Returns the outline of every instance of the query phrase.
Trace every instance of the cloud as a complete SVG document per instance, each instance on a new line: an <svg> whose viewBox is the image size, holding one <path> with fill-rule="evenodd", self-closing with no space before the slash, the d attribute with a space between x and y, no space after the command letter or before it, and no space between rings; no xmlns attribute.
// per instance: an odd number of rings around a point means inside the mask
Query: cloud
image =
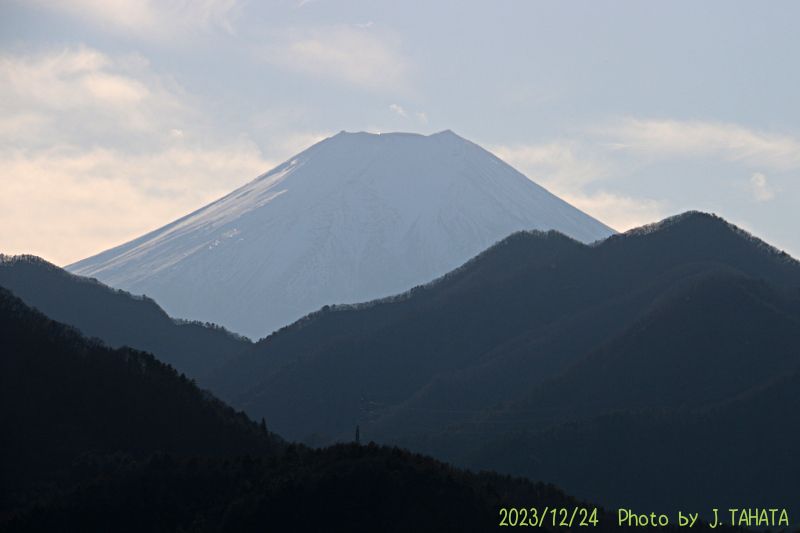
<svg viewBox="0 0 800 533"><path fill-rule="evenodd" d="M394 111L397 115L405 118L409 118L409 113L405 109L400 106L396 104L389 105L390 110ZM428 124L428 119L426 113L422 112L414 112L413 114L417 121L423 124Z"/></svg>
<svg viewBox="0 0 800 533"><path fill-rule="evenodd" d="M2 150L0 160L0 231L1 252L7 254L34 253L62 266L122 243L154 229L207 204L273 167L276 162L265 161L254 144L243 139L227 145L211 148L174 146L158 153L132 154L115 149L96 148L91 150L54 150L33 154L20 150Z"/></svg>
<svg viewBox="0 0 800 533"><path fill-rule="evenodd" d="M569 138L550 142L496 146L491 149L498 156L559 197L620 231L673 214L672 209L688 207L718 211L720 177L729 187L745 189L758 203L773 199L783 180L800 169L800 141L790 136L758 131L736 124L704 121L652 120L623 119L613 124L583 128ZM722 177L734 168L750 168L751 179L744 182ZM661 196L655 199L638 197L643 180L651 180L649 190L657 190ZM703 169L715 164L720 170L709 174L716 177L703 177L694 169L697 161L703 161ZM772 169L775 177L769 181L762 171L752 172L760 168ZM665 172L672 173L670 180L672 187L666 186L663 177ZM674 187L679 180L682 187Z"/></svg>
<svg viewBox="0 0 800 533"><path fill-rule="evenodd" d="M257 146L245 136L221 139L207 133L213 130L196 107L194 98L170 80L154 73L142 56L108 56L86 46L25 55L0 54L0 177L0 253L34 253L63 265L114 246L193 211L272 168L278 161L265 160Z"/></svg>
<svg viewBox="0 0 800 533"><path fill-rule="evenodd" d="M91 48L80 46L27 55L0 54L0 137L4 145L51 146L57 142L89 145L124 136L148 134L167 133L174 128L174 123L183 121L191 114L184 92L167 78L158 76L149 69L147 60L135 54L114 58Z"/></svg>
<svg viewBox="0 0 800 533"><path fill-rule="evenodd" d="M391 104L393 105L390 105L390 109L396 112L399 116L405 117L409 116L408 115L404 110L403 108L395 104Z"/></svg>
<svg viewBox="0 0 800 533"><path fill-rule="evenodd" d="M561 140L540 144L519 144L510 146L496 145L490 150L497 156L522 172L529 178L562 199L618 231L622 231L661 219L667 212L667 202L610 192L604 189L610 186L609 182L626 171L626 163L609 158L604 150L584 141L574 140ZM590 186L595 190L586 192Z"/></svg>
<svg viewBox="0 0 800 533"><path fill-rule="evenodd" d="M240 5L239 0L102 0L28 0L51 11L66 13L79 19L85 20L108 32L125 33L147 40L168 41L199 31L206 31L216 27L230 33L235 33L231 20Z"/></svg>
<svg viewBox="0 0 800 533"><path fill-rule="evenodd" d="M765 201L773 198L774 194L773 190L767 184L765 175L761 173L754 173L749 180L749 189L756 201Z"/></svg>
<svg viewBox="0 0 800 533"><path fill-rule="evenodd" d="M597 219L616 230L621 232L663 219L668 215L668 203L664 201L659 201L643 198L637 198L619 195L605 191L600 191L593 194L563 192L558 196L570 204Z"/></svg>
<svg viewBox="0 0 800 533"><path fill-rule="evenodd" d="M618 169L601 151L586 143L576 140L561 140L540 144L495 145L491 147L492 153L527 175L532 180L548 188L554 187L560 190L569 190L576 191L587 184L609 178L617 173Z"/></svg>
<svg viewBox="0 0 800 533"><path fill-rule="evenodd" d="M380 91L401 92L407 88L410 69L409 61L401 54L399 39L388 33L376 34L373 28L358 28L350 26L327 26L323 27L296 27L287 30L277 37L274 42L263 49L261 54L264 60L279 67L299 73L336 82L369 91Z"/></svg>
<svg viewBox="0 0 800 533"><path fill-rule="evenodd" d="M595 132L612 140L607 146L613 150L620 150L660 157L702 157L717 156L729 161L742 162L753 165L765 166L782 171L800 168L800 141L791 137L755 131L736 124L713 122L662 120L642 120L628 119L617 125L607 128L597 128Z"/></svg>

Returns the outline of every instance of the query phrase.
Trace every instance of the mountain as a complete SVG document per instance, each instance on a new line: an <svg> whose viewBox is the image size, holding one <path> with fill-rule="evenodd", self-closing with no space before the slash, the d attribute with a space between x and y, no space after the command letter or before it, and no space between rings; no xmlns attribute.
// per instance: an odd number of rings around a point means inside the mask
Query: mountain
<svg viewBox="0 0 800 533"><path fill-rule="evenodd" d="M482 533L520 525L551 533L576 530L566 527L569 523L600 533L621 533L632 530L628 523L619 524L618 512L574 499L553 485L489 472L475 473L464 471L409 451L372 444L367 445L343 444L316 451L289 446L284 454L266 459L241 456L229 460L212 457L181 458L166 454L158 454L41 503L0 518L0 533L49 533L54 531L139 533L146 530L168 533L200 532L243 533L270 531L318 532L322 523L325 531L361 533L384 532ZM721 533L747 533L747 529L697 521L691 530ZM677 514L666 517L670 522L667 526L642 525L634 530L643 532L680 533Z"/></svg>
<svg viewBox="0 0 800 533"><path fill-rule="evenodd" d="M692 212L588 246L557 233L521 233L510 236L444 278L403 295L358 306L331 306L279 331L216 368L207 378L210 387L225 400L256 418L265 417L276 431L290 439L348 439L357 423L365 437L388 441L417 434L436 434L455 423L468 421L486 409L526 398L541 382L555 377L656 311L665 310L699 282L720 277L741 277L762 280L777 287L800 286L800 263L715 216ZM751 300L736 291L735 307L718 298L707 305L717 313L748 312L769 323L768 309L780 300L771 296L751 309L742 306ZM418 450L445 458L455 453L450 440L444 448L419 439L401 441ZM464 446L476 446L497 434L481 429L457 433L453 440ZM700 328L689 344L717 342ZM631 353L645 346L646 335L638 336ZM618 395L617 382L610 380L606 388ZM767 337L752 336L751 342L766 342ZM775 361L775 369L787 369L786 364ZM742 329L742 334L754 334L758 331ZM756 373L747 377L755 383Z"/></svg>
<svg viewBox="0 0 800 533"><path fill-rule="evenodd" d="M569 421L587 419L602 413L625 409L636 410L659 407L703 408L736 398L764 386L800 365L800 288L779 289L761 280L754 280L740 276L712 276L696 283L653 310L558 375L543 382L527 394L501 409L497 409L463 425L471 431L486 429L511 431L542 429Z"/></svg>
<svg viewBox="0 0 800 533"><path fill-rule="evenodd" d="M258 421L263 415L272 431L318 443L351 440L358 423L362 440L391 442L475 470L496 469L557 483L579 497L643 514L693 512L712 520L714 507L729 524L731 507L758 513L758 524L737 516L745 526L798 528L800 463L795 444L800 438L800 263L718 217L692 212L587 245L556 232L521 232L508 237L440 279L396 296L356 305L328 306L252 345L206 373L205 378ZM396 447L339 445L318 452L296 445L271 458L179 457L200 446L202 454L231 455L236 446L280 449L280 441L147 354L130 349L111 350L34 311L0 289L0 430L2 495L6 502L18 502L62 488L68 489L46 503L0 515L0 531L120 529L120 520L133 530L247 530L300 520L294 529L309 530L324 515L339 529L447 529L433 509L462 515L480 530L505 506L576 506L548 488L493 474L472 475ZM758 508L789 512L787 521L762 522ZM602 527L620 530L613 514L599 512ZM88 479L93 474L103 476L71 490L65 480ZM168 452L142 457L153 448Z"/></svg>
<svg viewBox="0 0 800 533"><path fill-rule="evenodd" d="M445 274L513 232L521 230L555 230L586 243L609 237L614 231L546 191L490 153L448 130L434 135L342 133L322 141L232 193L187 216L132 241L66 267L70 272L96 278L111 286L155 298L171 316L217 323L253 338L260 338L327 304L361 302L402 292Z"/></svg>
<svg viewBox="0 0 800 533"><path fill-rule="evenodd" d="M134 296L126 292L110 288L96 280L74 275L40 258L32 256L4 256L0 253L0 285L10 290L28 305L38 309L50 318L77 328L87 336L98 338L111 347L129 346L152 353L161 361L194 378L198 377L250 345L249 341L224 329L207 324L181 322L170 318L151 298Z"/></svg>
<svg viewBox="0 0 800 533"><path fill-rule="evenodd" d="M800 529L800 491L796 482L800 472L800 464L795 443L800 440L800 366L734 399L700 409L672 408L654 408L643 410L620 410L536 431L520 431L501 435L458 459L457 464L535 476L547 479L580 498L601 498L605 505L644 511L655 507L671 514L692 507L705 519L713 520L713 509L717 507L727 523L731 523L729 509L747 510L778 509L788 512L787 530ZM765 521L746 525L763 527L771 524Z"/></svg>
<svg viewBox="0 0 800 533"><path fill-rule="evenodd" d="M405 450L375 445L344 444L318 450L288 444L207 393L150 354L129 348L111 349L68 326L51 320L0 286L0 436L0 528L1 532L202 531L319 531L321 522L331 531L482 531L532 520L546 531L557 531L556 522L567 518L547 515L544 509L556 509L601 532L621 531L616 514L571 497L550 484L486 472L475 474ZM678 531L676 524L658 531ZM722 527L726 533L741 529Z"/></svg>
<svg viewBox="0 0 800 533"><path fill-rule="evenodd" d="M5 288L0 287L0 447L0 512L91 477L123 460L141 459L157 451L183 455L198 454L233 455L246 453L268 455L277 453L283 445L281 440L205 391L200 390L195 383L147 353L129 348L111 349L94 339L88 339L74 328L54 321L27 305Z"/></svg>

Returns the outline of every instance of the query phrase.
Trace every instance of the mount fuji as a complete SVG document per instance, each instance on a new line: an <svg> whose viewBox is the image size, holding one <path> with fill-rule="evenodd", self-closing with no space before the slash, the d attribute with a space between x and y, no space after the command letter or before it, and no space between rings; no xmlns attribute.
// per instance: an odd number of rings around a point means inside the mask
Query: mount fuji
<svg viewBox="0 0 800 533"><path fill-rule="evenodd" d="M342 132L320 142L226 196L149 234L66 267L75 274L94 277L111 286L154 298L172 316L213 322L254 338L262 337L325 305L362 302L403 292L447 273L506 236L520 230L556 230L585 243L611 236L614 230L558 198L487 151L448 130L428 136L404 133L376 134Z"/></svg>

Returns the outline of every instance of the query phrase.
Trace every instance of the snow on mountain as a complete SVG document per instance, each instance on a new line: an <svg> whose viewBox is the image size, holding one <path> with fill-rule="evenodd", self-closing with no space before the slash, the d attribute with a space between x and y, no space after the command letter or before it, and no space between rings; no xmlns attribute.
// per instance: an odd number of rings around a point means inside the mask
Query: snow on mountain
<svg viewBox="0 0 800 533"><path fill-rule="evenodd" d="M342 132L320 142L244 186L189 215L137 239L66 267L72 273L96 278L112 286L154 298L172 316L213 322L257 339L327 304L353 303L396 294L445 274L512 232L524 229L556 230L587 243L613 235L613 230L553 195L487 151L448 130L430 136L402 133L380 134Z"/></svg>

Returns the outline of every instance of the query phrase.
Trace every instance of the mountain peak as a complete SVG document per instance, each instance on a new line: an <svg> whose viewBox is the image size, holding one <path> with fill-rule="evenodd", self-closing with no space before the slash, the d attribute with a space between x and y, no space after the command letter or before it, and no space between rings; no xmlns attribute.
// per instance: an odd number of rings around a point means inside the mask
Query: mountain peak
<svg viewBox="0 0 800 533"><path fill-rule="evenodd" d="M109 285L154 297L170 315L217 323L257 339L327 304L360 302L399 293L443 275L516 230L556 230L587 243L612 235L614 231L546 191L482 148L447 130L427 136L413 133L339 133L316 144L230 194L189 215L140 238L67 267L73 273L96 277Z"/></svg>

